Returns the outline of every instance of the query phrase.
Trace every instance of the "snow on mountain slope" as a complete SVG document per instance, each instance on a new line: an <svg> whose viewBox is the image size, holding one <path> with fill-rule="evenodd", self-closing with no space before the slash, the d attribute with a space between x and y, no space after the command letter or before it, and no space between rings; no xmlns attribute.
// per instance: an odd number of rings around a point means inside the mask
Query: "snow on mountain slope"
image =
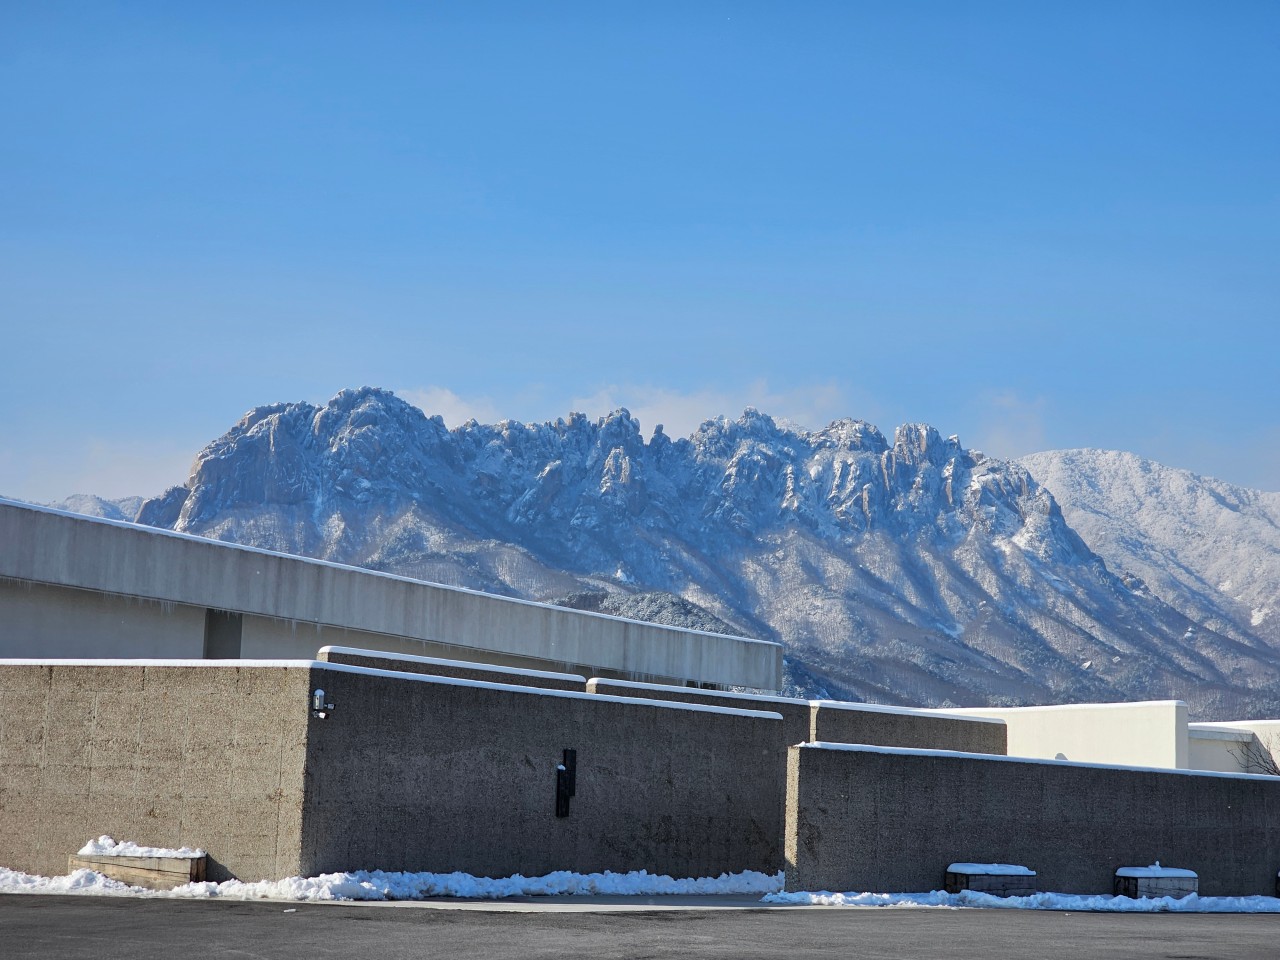
<svg viewBox="0 0 1280 960"><path fill-rule="evenodd" d="M1114 570L1138 576L1153 593L1194 620L1239 639L1260 638L1280 649L1280 494L1242 488L1123 452L1082 449L1046 452L1022 458L1020 462L1057 498L1069 523Z"/></svg>
<svg viewBox="0 0 1280 960"><path fill-rule="evenodd" d="M193 533L534 599L554 600L585 592L675 595L747 634L787 644L790 688L892 703L939 705L1181 697L1198 717L1261 715L1279 712L1280 671L1275 652L1245 638L1222 635L1112 574L1066 522L1056 502L1024 467L983 457L926 425L904 424L890 440L868 423L844 419L812 433L786 429L758 411L707 421L687 439L671 439L658 427L647 443L625 409L593 422L580 414L545 424L470 422L452 430L386 391L366 388L341 392L326 405L278 404L256 409L198 454L189 482L141 505L138 521ZM697 613L639 598L629 605L678 617Z"/></svg>
<svg viewBox="0 0 1280 960"><path fill-rule="evenodd" d="M95 495L77 494L57 502L45 504L53 508L95 517L116 520L133 521L145 498L134 496L108 500Z"/></svg>

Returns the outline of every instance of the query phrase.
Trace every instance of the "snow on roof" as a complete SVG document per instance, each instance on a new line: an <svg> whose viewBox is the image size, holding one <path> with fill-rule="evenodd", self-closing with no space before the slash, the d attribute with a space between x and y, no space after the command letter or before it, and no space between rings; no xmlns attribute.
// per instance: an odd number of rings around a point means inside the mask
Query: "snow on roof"
<svg viewBox="0 0 1280 960"><path fill-rule="evenodd" d="M145 659L97 658L38 659L26 658L0 658L0 667L9 666L111 667L185 667L308 668L317 661L305 660L263 659L181 659L159 658Z"/></svg>
<svg viewBox="0 0 1280 960"><path fill-rule="evenodd" d="M657 691L756 701L798 706L809 706L809 701L770 694L756 694L682 686L673 684L662 684L601 678L591 678L590 682L600 686L606 685L631 689L641 689Z"/></svg>
<svg viewBox="0 0 1280 960"><path fill-rule="evenodd" d="M950 864L947 868L947 872L975 875L1002 876L1026 876L1033 877L1037 876L1036 871L1032 870L1025 866L1011 864L958 862Z"/></svg>
<svg viewBox="0 0 1280 960"><path fill-rule="evenodd" d="M1157 861L1149 866L1138 866L1120 867L1115 872L1115 876L1120 877L1153 878L1181 878L1194 879L1198 877L1195 871L1187 869L1164 867Z"/></svg>
<svg viewBox="0 0 1280 960"><path fill-rule="evenodd" d="M1188 737L1196 739L1229 741L1238 742L1248 742L1254 739L1255 735L1251 730L1236 728L1210 726L1188 725Z"/></svg>
<svg viewBox="0 0 1280 960"><path fill-rule="evenodd" d="M990 762L1018 763L1179 775L1256 780L1275 782L1280 778L1265 775L1197 770L1178 768L1165 768L1072 761L943 750L836 743L823 741L797 744L798 748L887 754L907 756L930 756L959 759L969 759Z"/></svg>
<svg viewBox="0 0 1280 960"><path fill-rule="evenodd" d="M480 662L429 657L336 645L327 645L319 649L318 653L332 653L373 658L503 673L514 675L581 682L585 684L586 678L580 675L504 666Z"/></svg>
<svg viewBox="0 0 1280 960"><path fill-rule="evenodd" d="M992 707L946 708L948 711L961 712L968 714L980 714L988 711L1011 712L1027 712L1084 709L1113 709L1187 706L1184 700L1158 700L1156 701L1142 701L1099 703L1081 703L1059 704L1017 707ZM931 708L929 712L940 712Z"/></svg>
<svg viewBox="0 0 1280 960"><path fill-rule="evenodd" d="M308 661L316 669L383 677L414 682L427 682L455 686L465 686L509 692L521 692L535 695L642 705L781 720L781 715L774 712L761 711L631 697L618 697L574 691L558 690L545 688L403 672L318 661Z"/></svg>
<svg viewBox="0 0 1280 960"><path fill-rule="evenodd" d="M1005 724L1003 719L991 717L963 715L937 709L913 708L856 702L823 700L821 701L810 701L811 705L826 709L852 710L902 715L919 716L927 718L940 717L971 722Z"/></svg>
<svg viewBox="0 0 1280 960"><path fill-rule="evenodd" d="M600 686L608 685L620 687L738 699L787 705L870 712L927 717L942 717L971 722L990 723L1005 725L1005 721L999 718L961 715L934 709L915 708L847 701L821 700L806 700L767 694L752 694L631 681L593 678L590 682Z"/></svg>

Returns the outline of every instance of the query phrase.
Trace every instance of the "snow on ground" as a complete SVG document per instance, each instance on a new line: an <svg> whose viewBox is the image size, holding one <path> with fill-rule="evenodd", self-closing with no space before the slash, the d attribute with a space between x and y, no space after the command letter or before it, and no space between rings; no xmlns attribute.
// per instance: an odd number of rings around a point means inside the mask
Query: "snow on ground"
<svg viewBox="0 0 1280 960"><path fill-rule="evenodd" d="M765 903L775 904L859 907L932 907L955 908L969 907L1015 909L1050 910L1071 912L1155 912L1220 913L1280 913L1280 899L1264 896L1230 897L1202 897L1192 894L1180 899L1169 897L1135 899L1113 896L1040 893L1027 897L1004 897L973 891L950 894L940 891L898 894L856 893L835 893L824 891L816 893L771 893L762 898Z"/></svg>
<svg viewBox="0 0 1280 960"><path fill-rule="evenodd" d="M311 878L293 877L282 880L249 882L236 881L191 883L165 892L131 887L88 870L78 870L64 877L38 877L0 867L0 893L28 893L126 895L149 897L314 900L407 900L441 897L492 899L520 896L579 895L645 896L680 895L732 895L755 896L781 890L782 874L769 875L753 871L714 877L676 879L646 872L580 874L562 871L539 877L512 876L500 879L482 878L463 873L400 873L377 871L359 871L325 874Z"/></svg>
<svg viewBox="0 0 1280 960"><path fill-rule="evenodd" d="M783 874L769 875L751 871L714 878L679 879L642 872L583 874L558 872L539 877L478 878L467 874L399 873L364 871L326 874L311 878L292 877L280 881L193 883L168 891L154 891L126 885L84 868L60 877L34 876L0 867L0 894L62 894L175 898L208 898L310 901L359 900L407 900L443 897L494 899L518 896L580 895L643 896L682 895L718 895L761 896L765 904L881 907L987 908L1122 912L1280 913L1280 899L1261 896L1237 897L1131 898L1041 893L1028 897L1002 897L971 891L951 895L941 891L901 894L853 893L782 893Z"/></svg>

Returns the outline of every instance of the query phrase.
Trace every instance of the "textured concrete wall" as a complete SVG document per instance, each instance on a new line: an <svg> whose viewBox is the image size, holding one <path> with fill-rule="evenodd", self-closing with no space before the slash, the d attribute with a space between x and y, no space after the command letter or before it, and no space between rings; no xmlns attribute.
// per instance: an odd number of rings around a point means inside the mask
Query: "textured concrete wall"
<svg viewBox="0 0 1280 960"><path fill-rule="evenodd" d="M210 851L209 879L281 877L298 874L309 667L0 665L0 866L48 875L66 873L68 855L99 834L163 847L196 846Z"/></svg>
<svg viewBox="0 0 1280 960"><path fill-rule="evenodd" d="M1130 703L1086 704L1017 708L982 708L950 709L947 713L1003 719L1007 726L1007 752L1012 756L1153 767L1186 768L1188 764L1187 706L1182 701L1151 701Z"/></svg>
<svg viewBox="0 0 1280 960"><path fill-rule="evenodd" d="M1005 724L999 720L885 706L837 701L810 701L791 698L592 678L586 683L589 692L779 712L785 718L782 730L785 745L816 741L954 750L982 753L1002 754L1006 752ZM780 757L780 763L785 764L785 754Z"/></svg>
<svg viewBox="0 0 1280 960"><path fill-rule="evenodd" d="M776 769L777 715L718 712L554 691L540 691L426 677L378 674L334 666L316 673L335 709L328 720L314 722L308 745L303 861L306 872L359 868L472 872L480 875L539 874L562 869L585 871L646 869L682 877L751 869L774 871L782 860L775 820L782 801L782 780L765 772ZM566 747L577 750L577 787L568 818L555 817L556 769Z"/></svg>
<svg viewBox="0 0 1280 960"><path fill-rule="evenodd" d="M168 657L186 659L202 657L205 620L204 609L27 582L0 579L0 658L19 657L71 658L128 656L141 658Z"/></svg>
<svg viewBox="0 0 1280 960"><path fill-rule="evenodd" d="M471 662L414 656L394 655L380 656L370 651L343 647L325 646L318 651L317 659L324 662L461 679L581 692L585 690L586 678L576 675L552 672L528 670L517 672L501 666L479 664Z"/></svg>
<svg viewBox="0 0 1280 960"><path fill-rule="evenodd" d="M781 677L781 647L777 644L683 630L509 599L119 523L0 501L0 576L10 578L298 622L531 658L546 666L583 665L602 673L776 689ZM46 656L33 638L7 648L26 656ZM143 656L146 652L130 647L99 656Z"/></svg>
<svg viewBox="0 0 1280 960"><path fill-rule="evenodd" d="M1160 863L1198 871L1201 895L1273 895L1280 861L1280 779L1218 774L1130 770L1066 763L824 745L792 748L789 755L786 842L786 885L791 890L907 892L940 889L946 864L957 861L1018 863L1036 870L1041 891L1109 894L1116 867Z"/></svg>
<svg viewBox="0 0 1280 960"><path fill-rule="evenodd" d="M1003 755L1006 751L1006 725L998 720L962 717L872 705L815 700L812 704L812 725L808 740L841 743L855 743L896 747L948 750Z"/></svg>

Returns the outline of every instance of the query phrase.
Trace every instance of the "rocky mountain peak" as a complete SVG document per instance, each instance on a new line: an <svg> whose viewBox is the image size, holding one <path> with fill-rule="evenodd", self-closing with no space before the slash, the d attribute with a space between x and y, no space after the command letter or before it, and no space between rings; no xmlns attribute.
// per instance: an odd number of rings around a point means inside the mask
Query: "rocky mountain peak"
<svg viewBox="0 0 1280 960"><path fill-rule="evenodd" d="M811 433L787 427L757 409L704 421L689 438L673 439L657 428L646 444L638 421L623 407L595 420L578 413L546 423L466 423L452 430L384 389L344 390L321 408L301 402L257 408L199 453L188 483L142 505L138 518L155 525L533 599L604 592L603 607L632 609L613 595L675 595L744 632L785 641L796 676L819 677L822 688L872 700L929 704L1179 696L1203 713L1220 704L1242 714L1280 680L1273 654L1250 636L1224 637L1112 573L1070 528L1052 495L1022 466L976 455L927 424L904 424L889 443L874 425L847 418ZM687 617L691 608L645 601L634 608Z"/></svg>

